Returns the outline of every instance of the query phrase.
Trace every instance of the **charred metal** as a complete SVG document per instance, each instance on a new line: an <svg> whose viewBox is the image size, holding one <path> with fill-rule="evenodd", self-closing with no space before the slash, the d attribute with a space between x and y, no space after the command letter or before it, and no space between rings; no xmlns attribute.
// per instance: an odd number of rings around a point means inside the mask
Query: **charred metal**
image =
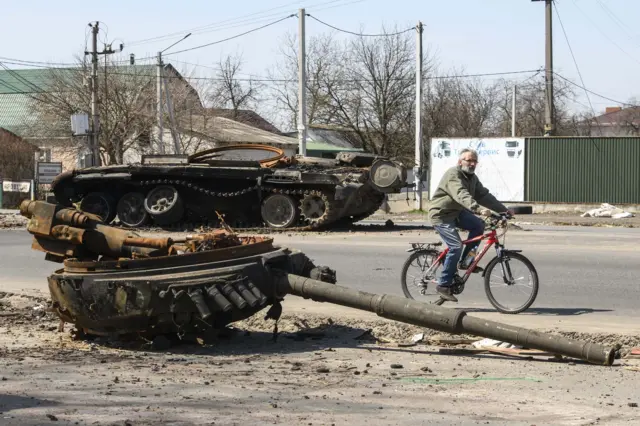
<svg viewBox="0 0 640 426"><path fill-rule="evenodd" d="M240 237L228 227L210 233L188 236L182 239L147 238L105 225L94 217L59 206L38 201L25 201L21 206L22 214L30 218L27 229L34 235L33 248L46 252L49 259L63 262L64 266L47 278L54 310L63 321L72 323L86 334L109 335L135 334L150 338L167 334L208 336L230 323L250 317L272 305L264 318L278 319L282 310L280 303L288 294L373 312L382 317L455 334L466 333L487 337L584 360L595 364L612 365L616 350L598 344L565 338L470 316L464 311L445 308L395 296L373 294L336 285L336 274L331 268L316 265L302 252L273 245L272 237Z"/></svg>
<svg viewBox="0 0 640 426"><path fill-rule="evenodd" d="M183 156L163 155L161 161L153 158L143 160L142 164L118 165L76 170L60 174L51 185L58 203L69 207L74 203L79 203L80 210L100 216L107 225L116 219L120 225L131 228L137 228L149 225L166 226L180 226L186 222L216 224L219 212L233 228L261 227L311 230L358 221L374 213L382 204L387 193L399 192L406 185L407 169L395 160L364 153L339 153L336 159L311 158L299 156L285 157L282 150L266 145L233 145L200 152L188 157L186 165ZM248 157L261 158L254 160L241 159Z"/></svg>

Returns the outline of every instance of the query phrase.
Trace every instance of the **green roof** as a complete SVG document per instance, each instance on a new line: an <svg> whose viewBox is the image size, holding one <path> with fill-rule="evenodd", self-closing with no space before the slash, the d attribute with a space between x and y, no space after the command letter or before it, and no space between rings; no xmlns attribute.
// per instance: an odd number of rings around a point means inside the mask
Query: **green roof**
<svg viewBox="0 0 640 426"><path fill-rule="evenodd" d="M48 74L49 70L44 68L38 69L29 69L13 70L9 71L5 70L0 70L0 94L36 93L42 90L46 90L48 83Z"/></svg>
<svg viewBox="0 0 640 426"><path fill-rule="evenodd" d="M48 89L50 82L50 68L39 68L37 69L24 69L0 70L0 128L4 128L20 136L28 136L38 118L33 114L30 104L35 94ZM134 69L136 74L147 74L152 77L156 71L155 65L125 65L117 67L119 72L125 73ZM58 68L62 70L76 70L80 68Z"/></svg>
<svg viewBox="0 0 640 426"><path fill-rule="evenodd" d="M4 94L0 94L0 127L8 130L18 135L23 136L27 134L30 127L35 123L35 119L34 115L29 113L31 110L30 103L32 99L26 94L16 94L10 95Z"/></svg>
<svg viewBox="0 0 640 426"><path fill-rule="evenodd" d="M33 124L35 120L32 114L30 114L30 104L33 94L46 90L49 80L47 76L48 69L41 68L39 69L27 69L7 71L8 70L0 70L0 127L4 128L18 135L24 135Z"/></svg>

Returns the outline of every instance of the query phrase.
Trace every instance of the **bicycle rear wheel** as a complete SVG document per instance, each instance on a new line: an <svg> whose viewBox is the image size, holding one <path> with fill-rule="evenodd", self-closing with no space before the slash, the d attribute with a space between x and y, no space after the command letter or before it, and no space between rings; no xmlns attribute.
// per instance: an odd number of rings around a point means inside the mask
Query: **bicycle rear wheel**
<svg viewBox="0 0 640 426"><path fill-rule="evenodd" d="M530 307L537 297L539 283L537 271L531 262L524 256L518 253L504 253L502 257L496 257L490 261L485 270L485 292L490 302L499 312L507 314L516 314L522 312Z"/></svg>
<svg viewBox="0 0 640 426"><path fill-rule="evenodd" d="M437 282L436 281L436 274L437 268L435 268L427 274L438 257L440 253L436 250L420 250L412 253L403 265L401 275L401 286L405 297L416 300L428 303L435 303L441 301L440 295L436 291Z"/></svg>

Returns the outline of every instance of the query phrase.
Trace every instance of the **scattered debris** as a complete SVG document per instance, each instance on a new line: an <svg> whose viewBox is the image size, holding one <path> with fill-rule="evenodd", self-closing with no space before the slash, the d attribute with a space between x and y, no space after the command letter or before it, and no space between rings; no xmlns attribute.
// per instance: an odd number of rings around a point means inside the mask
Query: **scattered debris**
<svg viewBox="0 0 640 426"><path fill-rule="evenodd" d="M481 340L473 342L472 345L476 348L489 348L493 347L502 348L521 348L521 346L488 338L486 338Z"/></svg>
<svg viewBox="0 0 640 426"><path fill-rule="evenodd" d="M488 353L498 354L508 356L520 357L524 356L526 357L537 356L555 356L556 354L544 351L532 349L530 350L526 349L494 347L488 346L489 347L473 348L440 348L437 353L451 355L464 355Z"/></svg>
<svg viewBox="0 0 640 426"><path fill-rule="evenodd" d="M424 333L418 333L420 334L416 334L412 337L412 341L415 343L418 343L423 341L424 339Z"/></svg>
<svg viewBox="0 0 640 426"><path fill-rule="evenodd" d="M640 359L640 348L633 348L623 357L626 359Z"/></svg>
<svg viewBox="0 0 640 426"><path fill-rule="evenodd" d="M595 217L612 218L617 219L634 217L634 214L625 211L610 204L606 203L602 203L600 207L595 209L590 210L582 214L581 217Z"/></svg>
<svg viewBox="0 0 640 426"><path fill-rule="evenodd" d="M430 342L435 344L456 345L461 345L472 344L478 341L477 339L465 338L458 338L456 337L452 338L436 336L432 338L431 337Z"/></svg>

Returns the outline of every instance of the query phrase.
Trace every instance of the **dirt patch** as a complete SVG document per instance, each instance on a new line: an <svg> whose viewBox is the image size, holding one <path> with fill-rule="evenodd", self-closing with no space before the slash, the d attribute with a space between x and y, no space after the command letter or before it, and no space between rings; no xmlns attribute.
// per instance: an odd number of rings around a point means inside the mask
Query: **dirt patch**
<svg viewBox="0 0 640 426"><path fill-rule="evenodd" d="M580 362L556 362L545 357L513 358L489 354L464 356L441 354L435 340L454 336L387 320L349 320L314 314L283 315L278 322L278 339L273 339L274 320L264 320L260 314L232 325L231 331L210 344L187 341L160 351L145 341L107 339L75 340L70 324L60 333L57 318L45 309L46 298L0 293L0 315L0 332L0 423L8 425L76 424L113 425L295 424L458 424L497 423L515 425L546 424L630 424L637 416L635 384L639 373L624 368L618 359L614 367L595 366ZM570 336L609 342L602 336L575 334ZM422 342L406 345L417 333L426 336Z"/></svg>

